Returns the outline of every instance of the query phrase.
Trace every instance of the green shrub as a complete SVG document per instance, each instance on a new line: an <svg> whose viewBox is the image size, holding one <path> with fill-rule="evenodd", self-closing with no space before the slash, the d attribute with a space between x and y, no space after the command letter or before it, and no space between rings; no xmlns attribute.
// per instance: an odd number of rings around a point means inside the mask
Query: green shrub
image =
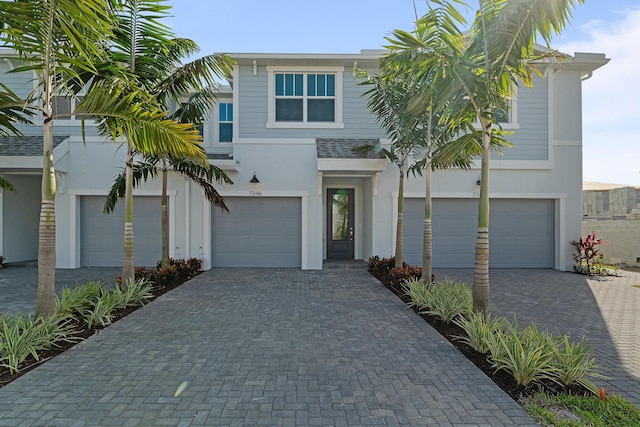
<svg viewBox="0 0 640 427"><path fill-rule="evenodd" d="M450 323L453 319L460 315L464 316L469 314L472 310L473 303L471 291L466 283L457 283L448 279L441 283L435 284L429 288L429 292L427 304L427 307L420 312L437 316L446 324Z"/></svg>
<svg viewBox="0 0 640 427"><path fill-rule="evenodd" d="M491 317L491 314L485 315L484 313L472 311L465 316L461 316L455 319L454 323L462 328L465 332L466 336L459 336L454 339L463 342L468 345L476 351L483 354L489 353L489 343L492 338L493 334L501 332L507 323L506 319L502 317Z"/></svg>
<svg viewBox="0 0 640 427"><path fill-rule="evenodd" d="M421 278L417 279L413 278L407 280L403 280L402 287L404 289L405 293L411 300L408 304L409 306L416 307L420 310L428 307L431 284L427 283Z"/></svg>
<svg viewBox="0 0 640 427"><path fill-rule="evenodd" d="M132 306L142 306L150 299L154 297L152 292L153 286L149 280L142 278L132 283L128 283L118 287L113 291L119 296L118 308L124 308Z"/></svg>
<svg viewBox="0 0 640 427"><path fill-rule="evenodd" d="M80 339L73 336L72 328L66 321L62 321L56 316L39 316L35 320L29 315L5 315L0 317L0 366L8 368L11 374L19 372L21 363L31 356L39 360L38 351L47 350L57 346L62 342L73 342Z"/></svg>
<svg viewBox="0 0 640 427"><path fill-rule="evenodd" d="M513 376L518 385L527 385L536 380L547 380L556 381L557 369L553 364L558 351L557 347L558 341L547 331L540 331L534 323L530 324L524 330L519 330L515 318L513 323L508 323L504 330L496 331L487 342L490 353L489 360L497 370L504 370Z"/></svg>
<svg viewBox="0 0 640 427"><path fill-rule="evenodd" d="M97 281L88 281L85 285L77 286L74 288L63 288L60 297L56 297L56 313L59 317L64 318L72 317L79 319L84 318L85 311L89 308L93 306L100 297L103 292L104 283Z"/></svg>
<svg viewBox="0 0 640 427"><path fill-rule="evenodd" d="M555 376L558 383L565 387L575 383L582 385L593 393L598 395L599 389L586 377L605 379L611 379L599 373L595 358L591 357L587 343L587 339L583 337L578 343L570 342L566 335L561 335L557 340L558 347L553 363L556 370Z"/></svg>
<svg viewBox="0 0 640 427"><path fill-rule="evenodd" d="M84 318L89 328L93 328L99 325L104 326L111 324L115 315L114 311L121 307L122 300L121 296L122 294L119 289L113 292L104 292L97 301L96 300L92 307L88 308L84 314Z"/></svg>

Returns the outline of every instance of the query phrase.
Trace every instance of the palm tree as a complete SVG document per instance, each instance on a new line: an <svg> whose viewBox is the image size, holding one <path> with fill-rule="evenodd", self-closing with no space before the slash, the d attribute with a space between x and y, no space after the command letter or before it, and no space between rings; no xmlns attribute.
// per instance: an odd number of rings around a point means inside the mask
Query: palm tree
<svg viewBox="0 0 640 427"><path fill-rule="evenodd" d="M216 189L212 182L233 184L232 180L220 169L213 165L202 166L187 159L181 159L170 157L161 159L153 156L144 156L144 161L135 163L133 169L133 184L134 188L139 186L141 182L145 182L149 179L158 177L158 164L162 161L162 196L166 199L166 187L167 165L169 165L184 178L194 182L202 189L206 199L213 205L218 207L225 212L230 212L223 199ZM124 172L117 175L106 199L103 211L106 215L112 213L119 199L125 197L126 187L126 180ZM167 266L169 262L168 237L168 215L165 201L162 205L162 253L161 266Z"/></svg>
<svg viewBox="0 0 640 427"><path fill-rule="evenodd" d="M451 55L434 58L430 61L424 61L422 77L428 76L433 69L445 66L448 75L442 74L438 84L443 99L458 105L469 104L478 120L482 138L480 190L473 290L474 310L487 313L489 298L489 177L491 141L497 130L495 124L509 107L506 100L512 96L515 86L521 83L531 87L533 74L537 70L534 63L543 59L563 57L555 51L538 52L535 48L536 38L541 38L549 47L552 36L559 33L565 27L575 3L582 4L585 0L478 0L478 10L463 49ZM438 1L435 9L446 16L451 16L451 10Z"/></svg>
<svg viewBox="0 0 640 427"><path fill-rule="evenodd" d="M42 199L39 230L38 268L38 288L36 302L36 315L53 313L55 308L55 177L53 155L53 127L52 96L64 89L76 86L81 82L80 72L95 73L94 60L103 54L103 41L112 30L111 1L107 0L22 0L18 1L3 1L0 10L0 21L3 25L0 31L0 39L5 45L17 52L24 65L13 71L34 70L37 76L38 89L41 94L39 110L42 114L43 136L43 168L41 193Z"/></svg>
<svg viewBox="0 0 640 427"><path fill-rule="evenodd" d="M225 55L210 55L180 66L181 59L198 51L197 45L190 40L174 38L169 28L160 22L160 18L167 16L170 7L163 4L164 0L124 0L122 12L117 15L117 29L111 41L110 61L126 69L131 79L143 88L149 96L146 100L153 99L152 108L167 109L171 101L176 102L193 90L198 91L202 94L195 97L192 106L211 107L211 98L206 98L214 93L208 86L215 86L215 77L229 74L231 67ZM159 158L164 164L169 157L176 159L188 158L204 167L208 166L206 156L199 144L201 138L191 123L184 123L195 132L189 140L176 141L178 146L154 139L140 140L137 145L127 138L127 158L125 170L125 225L123 279L134 280L133 249L133 173L134 153L138 152L144 155ZM179 110L188 118L197 108ZM163 214L166 214L166 194L162 194ZM107 119L105 124L113 129L110 124L111 120ZM164 177L163 189L166 189L166 174ZM171 119L182 119L174 114Z"/></svg>
<svg viewBox="0 0 640 427"><path fill-rule="evenodd" d="M432 274L432 212L431 179L432 171L436 168L448 168L452 167L469 168L473 154L478 154L477 150L458 151L448 150L445 155L444 147L448 144L459 146L474 146L470 142L478 137L470 125L473 118L467 109L455 109L451 104L438 102L439 89L435 83L444 70L436 67L429 69L430 74L421 79L414 79L420 71L421 58L445 56L462 49L462 38L457 23L465 23L464 19L449 2L435 2L448 10L448 16L428 5L429 10L422 18L417 20L415 29L411 33L396 29L391 37L387 37L389 54L381 60L382 68L393 72L404 82L409 85L410 98L405 106L406 112L416 120L411 126L422 134L418 148L422 156L410 169L413 173L425 176L425 214L423 236L423 252L422 261L423 277L430 281ZM416 109L416 98L420 101Z"/></svg>

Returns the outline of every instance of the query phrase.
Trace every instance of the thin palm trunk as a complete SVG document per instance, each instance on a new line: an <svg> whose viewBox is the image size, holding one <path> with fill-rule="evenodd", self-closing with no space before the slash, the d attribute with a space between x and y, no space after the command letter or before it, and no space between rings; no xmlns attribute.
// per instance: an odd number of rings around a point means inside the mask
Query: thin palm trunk
<svg viewBox="0 0 640 427"><path fill-rule="evenodd" d="M430 282L432 277L432 261L433 247L432 224L432 207L431 184L431 177L432 173L430 163L425 170L425 178L426 182L425 189L425 211L423 235L423 246L422 269L422 277L426 280Z"/></svg>
<svg viewBox="0 0 640 427"><path fill-rule="evenodd" d="M431 189L432 167L431 163L432 153L432 125L433 117L432 110L429 109L427 123L427 149L425 155L426 160L425 175L425 211L423 235L422 277L430 283L432 279L432 256L433 252L432 229L432 200Z"/></svg>
<svg viewBox="0 0 640 427"><path fill-rule="evenodd" d="M49 104L45 109L45 120L43 128L43 168L41 192L41 206L39 228L38 267L38 287L35 310L36 316L53 314L55 310L55 267L56 257L55 240L56 236L55 211L55 197L56 187L53 157L53 123L51 119L51 104L50 97L45 93L45 103Z"/></svg>
<svg viewBox="0 0 640 427"><path fill-rule="evenodd" d="M486 313L488 312L489 298L490 289L489 288L489 163L490 153L491 123L481 117L480 121L482 128L482 141L483 147L481 165L481 179L478 218L478 228L475 255L474 275L473 286L473 307L475 311Z"/></svg>
<svg viewBox="0 0 640 427"><path fill-rule="evenodd" d="M126 184L125 199L124 239L124 253L122 279L122 283L132 282L135 280L134 263L134 241L133 218L133 150L130 143L127 143L127 157L125 175Z"/></svg>
<svg viewBox="0 0 640 427"><path fill-rule="evenodd" d="M162 158L162 185L161 208L161 217L162 239L161 267L167 267L169 264L169 248L168 225L167 191L168 171L166 158Z"/></svg>
<svg viewBox="0 0 640 427"><path fill-rule="evenodd" d="M43 74L43 92L42 96L43 108L43 164L41 194L41 205L39 227L38 265L38 285L35 309L36 316L53 314L55 310L55 278L56 246L55 201L56 188L53 149L53 117L52 104L54 51L52 43L53 37L54 16L55 2L51 1L49 5L49 18L47 32Z"/></svg>
<svg viewBox="0 0 640 427"><path fill-rule="evenodd" d="M404 169L400 166L400 174L398 194L397 225L396 236L395 259L395 267L400 269L403 265L403 242L404 226L403 219L404 179Z"/></svg>

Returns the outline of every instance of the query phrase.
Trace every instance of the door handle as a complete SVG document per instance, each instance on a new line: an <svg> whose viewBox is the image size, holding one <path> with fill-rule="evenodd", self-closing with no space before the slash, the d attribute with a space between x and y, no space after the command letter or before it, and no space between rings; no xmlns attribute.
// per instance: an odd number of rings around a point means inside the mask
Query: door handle
<svg viewBox="0 0 640 427"><path fill-rule="evenodd" d="M353 228L354 227L349 228L349 240L351 240L352 241L354 237L354 233Z"/></svg>

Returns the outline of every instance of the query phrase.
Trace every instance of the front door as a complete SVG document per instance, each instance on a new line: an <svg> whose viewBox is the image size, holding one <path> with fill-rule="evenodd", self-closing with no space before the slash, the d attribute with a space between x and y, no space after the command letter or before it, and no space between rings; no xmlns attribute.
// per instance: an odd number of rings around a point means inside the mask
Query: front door
<svg viewBox="0 0 640 427"><path fill-rule="evenodd" d="M327 189L327 238L328 243L327 250L327 259L354 259L354 189Z"/></svg>

